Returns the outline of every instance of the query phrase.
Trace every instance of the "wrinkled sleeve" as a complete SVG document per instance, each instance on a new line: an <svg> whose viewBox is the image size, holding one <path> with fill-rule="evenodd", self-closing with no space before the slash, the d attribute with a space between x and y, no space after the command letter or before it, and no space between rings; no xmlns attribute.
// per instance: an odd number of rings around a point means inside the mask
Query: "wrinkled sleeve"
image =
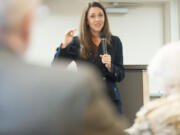
<svg viewBox="0 0 180 135"><path fill-rule="evenodd" d="M109 73L107 70L106 77L106 78L111 80L114 81L119 82L124 79L125 76L123 64L123 51L122 44L119 38L117 37L116 36L114 43L113 41L114 50L113 48L112 53L115 53L115 57L114 59L111 63L111 70Z"/></svg>
<svg viewBox="0 0 180 135"><path fill-rule="evenodd" d="M63 59L70 60L76 60L79 55L79 50L80 46L79 41L77 37L74 37L71 43L65 48L61 48L61 44L56 50L56 52L54 58L53 63L57 63L56 62L61 60L61 59L65 60Z"/></svg>

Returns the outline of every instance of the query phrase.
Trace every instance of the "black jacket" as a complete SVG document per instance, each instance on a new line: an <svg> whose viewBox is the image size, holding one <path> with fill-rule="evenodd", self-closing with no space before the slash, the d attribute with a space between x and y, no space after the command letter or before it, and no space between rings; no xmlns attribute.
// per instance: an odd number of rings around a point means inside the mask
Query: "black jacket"
<svg viewBox="0 0 180 135"><path fill-rule="evenodd" d="M102 54L102 44L101 42L98 48L98 53L97 57L94 57L92 52L92 54L89 54L89 58L86 60L85 61L87 61L97 66L97 67L101 72L103 80L105 80L108 88L108 93L112 98L114 100L120 100L120 96L119 91L117 87L116 82L120 82L124 77L123 58L123 53L122 44L118 36L112 36L111 39L111 46L108 45L107 48L108 54L112 55L111 56L111 72L108 71L108 70L103 63L102 65L101 59L99 55ZM79 37L74 37L71 43L64 49L63 49L60 47L57 48L57 51L54 58L54 62L63 58L74 60L77 62L79 60L83 60L80 56L80 44L78 38ZM90 56L92 55L92 57Z"/></svg>

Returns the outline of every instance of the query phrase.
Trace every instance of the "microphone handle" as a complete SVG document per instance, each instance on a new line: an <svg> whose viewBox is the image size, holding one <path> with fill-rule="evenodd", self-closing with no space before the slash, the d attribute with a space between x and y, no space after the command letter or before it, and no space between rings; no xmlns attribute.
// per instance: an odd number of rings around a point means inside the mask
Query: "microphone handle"
<svg viewBox="0 0 180 135"><path fill-rule="evenodd" d="M102 38L102 44L103 50L103 54L108 54L107 51L107 42L105 38Z"/></svg>

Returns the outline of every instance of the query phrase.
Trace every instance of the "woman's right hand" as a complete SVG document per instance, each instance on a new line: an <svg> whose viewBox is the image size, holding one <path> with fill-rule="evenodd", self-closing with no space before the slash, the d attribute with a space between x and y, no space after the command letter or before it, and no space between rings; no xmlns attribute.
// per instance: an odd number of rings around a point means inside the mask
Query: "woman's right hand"
<svg viewBox="0 0 180 135"><path fill-rule="evenodd" d="M62 45L61 44L61 48L66 48L70 43L73 39L75 31L77 30L75 29L72 29L68 30L65 34L65 39Z"/></svg>

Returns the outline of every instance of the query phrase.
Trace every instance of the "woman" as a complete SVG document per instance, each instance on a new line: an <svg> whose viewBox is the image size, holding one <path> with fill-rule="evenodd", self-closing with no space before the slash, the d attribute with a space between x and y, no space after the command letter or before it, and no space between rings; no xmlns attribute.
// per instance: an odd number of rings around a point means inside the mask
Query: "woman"
<svg viewBox="0 0 180 135"><path fill-rule="evenodd" d="M123 58L122 48L122 44L119 38L116 36L111 35L109 28L108 19L104 8L101 4L97 2L92 2L94 3L89 3L88 7L83 14L81 19L80 32L78 37L74 37L74 34L75 30L73 29L69 30L65 35L65 40L57 50L55 57L55 60L59 60L62 58L69 58L75 60L81 60L89 62L97 66L101 72L103 80L107 82L108 92L108 94L116 105L118 109L118 110L121 114L121 105L120 96L116 82L120 82L124 77ZM103 54L100 33L104 33L106 35L107 43L107 54Z"/></svg>

